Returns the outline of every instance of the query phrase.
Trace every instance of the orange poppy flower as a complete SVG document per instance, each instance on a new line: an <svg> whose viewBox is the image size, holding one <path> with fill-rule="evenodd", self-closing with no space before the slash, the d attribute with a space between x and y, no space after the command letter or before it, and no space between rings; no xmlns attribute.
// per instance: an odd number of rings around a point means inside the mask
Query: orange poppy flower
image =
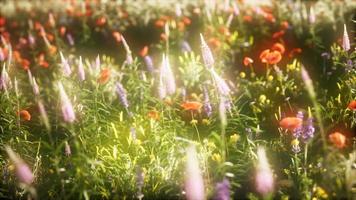
<svg viewBox="0 0 356 200"><path fill-rule="evenodd" d="M18 114L22 120L29 121L31 120L31 117L30 113L26 110L21 110Z"/></svg>
<svg viewBox="0 0 356 200"><path fill-rule="evenodd" d="M338 132L335 132L329 135L329 139L334 145L335 146L340 149L345 147L346 145L346 138L342 133Z"/></svg>
<svg viewBox="0 0 356 200"><path fill-rule="evenodd" d="M355 111L356 109L356 100L352 100L348 105L348 109Z"/></svg>
<svg viewBox="0 0 356 200"><path fill-rule="evenodd" d="M267 21L271 23L274 23L276 21L274 16L272 14L268 13L263 17L267 20L265 21Z"/></svg>
<svg viewBox="0 0 356 200"><path fill-rule="evenodd" d="M161 19L160 19L155 22L155 26L158 28L161 28L165 26L165 21Z"/></svg>
<svg viewBox="0 0 356 200"><path fill-rule="evenodd" d="M282 37L285 33L285 31L283 30L280 31L276 32L272 35L273 40L274 39L276 39Z"/></svg>
<svg viewBox="0 0 356 200"><path fill-rule="evenodd" d="M41 67L46 68L48 68L49 64L45 59L45 57L44 53L40 53L38 57L38 63Z"/></svg>
<svg viewBox="0 0 356 200"><path fill-rule="evenodd" d="M102 16L103 17L99 17L96 21L96 24L97 26L101 26L105 25L106 21L106 18Z"/></svg>
<svg viewBox="0 0 356 200"><path fill-rule="evenodd" d="M4 17L0 17L0 27L5 25L6 23L6 19Z"/></svg>
<svg viewBox="0 0 356 200"><path fill-rule="evenodd" d="M244 17L243 15L243 20L246 22L252 22L252 17L249 15L245 15Z"/></svg>
<svg viewBox="0 0 356 200"><path fill-rule="evenodd" d="M244 57L243 64L246 66L248 66L253 63L253 59L249 57Z"/></svg>
<svg viewBox="0 0 356 200"><path fill-rule="evenodd" d="M200 102L194 101L188 101L181 104L181 106L182 108L183 106L184 110L190 110L192 111L197 110L201 110L199 109L203 106L202 105Z"/></svg>
<svg viewBox="0 0 356 200"><path fill-rule="evenodd" d="M144 46L140 51L139 54L140 56L145 57L148 53L148 46Z"/></svg>
<svg viewBox="0 0 356 200"><path fill-rule="evenodd" d="M154 110L150 111L149 111L147 115L148 117L154 120L159 120L160 116L158 112Z"/></svg>
<svg viewBox="0 0 356 200"><path fill-rule="evenodd" d="M182 32L185 30L185 24L183 22L179 22L177 23L178 29L181 33Z"/></svg>
<svg viewBox="0 0 356 200"><path fill-rule="evenodd" d="M182 20L185 25L190 25L191 24L191 20L187 17L185 15L185 18L184 16Z"/></svg>
<svg viewBox="0 0 356 200"><path fill-rule="evenodd" d="M21 63L22 67L24 70L28 70L30 65L30 61L26 59L22 59Z"/></svg>
<svg viewBox="0 0 356 200"><path fill-rule="evenodd" d="M280 52L278 51L271 51L268 49L266 50L265 50L260 54L260 58L262 63L275 64L276 64L281 61L282 57Z"/></svg>
<svg viewBox="0 0 356 200"><path fill-rule="evenodd" d="M290 59L291 58L295 56L296 54L300 54L302 51L302 49L300 48L295 48L291 50L289 54Z"/></svg>
<svg viewBox="0 0 356 200"><path fill-rule="evenodd" d="M101 70L100 75L97 81L101 84L103 84L107 83L110 77L111 73L111 72L109 68L105 68Z"/></svg>
<svg viewBox="0 0 356 200"><path fill-rule="evenodd" d="M283 44L279 43L275 43L272 47L271 49L277 51L279 51L282 55L285 51L285 48Z"/></svg>
<svg viewBox="0 0 356 200"><path fill-rule="evenodd" d="M218 38L213 37L211 38L210 38L208 42L210 47L213 49L218 49L221 45L221 43Z"/></svg>
<svg viewBox="0 0 356 200"><path fill-rule="evenodd" d="M287 29L289 27L289 23L287 21L283 21L281 24L281 28L283 29Z"/></svg>
<svg viewBox="0 0 356 200"><path fill-rule="evenodd" d="M292 131L302 126L302 119L295 117L286 117L282 119L279 123L280 127L281 127L288 130Z"/></svg>
<svg viewBox="0 0 356 200"><path fill-rule="evenodd" d="M66 27L65 26L61 26L59 30L61 36L63 37L65 35L66 31Z"/></svg>
<svg viewBox="0 0 356 200"><path fill-rule="evenodd" d="M113 33L112 31L112 36L115 38L116 42L119 42L117 43L121 42L121 35L118 31L114 31Z"/></svg>

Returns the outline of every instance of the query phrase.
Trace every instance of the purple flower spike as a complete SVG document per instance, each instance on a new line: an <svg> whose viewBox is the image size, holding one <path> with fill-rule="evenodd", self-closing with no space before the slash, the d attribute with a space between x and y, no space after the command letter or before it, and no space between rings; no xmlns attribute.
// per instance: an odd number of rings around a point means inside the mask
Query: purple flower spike
<svg viewBox="0 0 356 200"><path fill-rule="evenodd" d="M202 34L200 34L201 42L201 46L202 56L204 64L207 69L213 69L215 61L214 60L213 55L210 49L204 39Z"/></svg>
<svg viewBox="0 0 356 200"><path fill-rule="evenodd" d="M212 114L212 107L210 101L209 95L207 90L205 86L203 87L204 101L204 110L208 117L210 117Z"/></svg>
<svg viewBox="0 0 356 200"><path fill-rule="evenodd" d="M344 50L345 51L349 51L350 49L350 42L347 31L346 25L344 23L344 31L343 35L342 46Z"/></svg>
<svg viewBox="0 0 356 200"><path fill-rule="evenodd" d="M192 51L191 47L188 42L184 40L181 44L181 48L183 52L191 52Z"/></svg>
<svg viewBox="0 0 356 200"><path fill-rule="evenodd" d="M64 121L70 123L74 122L75 120L76 119L74 110L72 104L69 99L66 93L62 84L59 81L58 86L60 94L61 104L61 108Z"/></svg>
<svg viewBox="0 0 356 200"><path fill-rule="evenodd" d="M65 150L64 148L65 155L69 157L70 155L71 157L72 152L71 154L71 149L69 144L66 140L65 142Z"/></svg>
<svg viewBox="0 0 356 200"><path fill-rule="evenodd" d="M215 189L216 192L214 198L212 199L217 200L229 200L230 198L230 184L228 179L226 178L225 177L223 181L216 184Z"/></svg>
<svg viewBox="0 0 356 200"><path fill-rule="evenodd" d="M68 61L64 56L62 52L60 52L61 62L63 73L64 75L68 77L69 75L70 77L71 71L72 73L71 68Z"/></svg>
<svg viewBox="0 0 356 200"><path fill-rule="evenodd" d="M313 120L312 118L308 118L307 123L307 124L304 128L302 137L304 142L306 142L310 140L310 139L314 137L315 128L314 128L313 124Z"/></svg>
<svg viewBox="0 0 356 200"><path fill-rule="evenodd" d="M16 175L20 182L25 184L30 185L32 184L35 178L31 170L27 164L13 151L10 147L6 146L5 149L10 159L14 164L16 169Z"/></svg>
<svg viewBox="0 0 356 200"><path fill-rule="evenodd" d="M72 36L69 32L66 36L69 44L72 46L74 46L75 43L74 40L73 36Z"/></svg>
<svg viewBox="0 0 356 200"><path fill-rule="evenodd" d="M216 86L220 95L227 96L229 95L230 91L230 89L226 82L215 72L215 70L211 69L213 70L210 70L211 73L214 80L216 84Z"/></svg>
<svg viewBox="0 0 356 200"><path fill-rule="evenodd" d="M130 106L129 105L127 98L127 93L122 84L118 82L116 84L116 92L118 96L119 97L122 104L126 109Z"/></svg>
<svg viewBox="0 0 356 200"><path fill-rule="evenodd" d="M267 159L265 150L261 147L259 147L257 151L258 162L256 170L255 185L256 183L256 191L262 195L262 196L266 196L272 193L274 189L274 183L273 174Z"/></svg>
<svg viewBox="0 0 356 200"><path fill-rule="evenodd" d="M203 179L199 165L199 162L195 146L191 145L187 150L187 158L185 178L185 188L186 198L189 200L204 200L205 198L204 183Z"/></svg>
<svg viewBox="0 0 356 200"><path fill-rule="evenodd" d="M82 59L82 58L80 55L79 59L78 70L78 75L80 80L83 81L85 80L85 73L83 64Z"/></svg>
<svg viewBox="0 0 356 200"><path fill-rule="evenodd" d="M144 61L146 65L147 70L151 73L154 73L154 67L152 59L150 56L146 55L145 57L144 55Z"/></svg>

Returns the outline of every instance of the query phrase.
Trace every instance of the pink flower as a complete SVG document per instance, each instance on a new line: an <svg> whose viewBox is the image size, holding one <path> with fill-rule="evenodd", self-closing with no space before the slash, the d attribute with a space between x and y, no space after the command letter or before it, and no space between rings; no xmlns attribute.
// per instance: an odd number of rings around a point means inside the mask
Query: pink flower
<svg viewBox="0 0 356 200"><path fill-rule="evenodd" d="M196 149L194 145L192 145L188 147L187 152L186 175L185 173L185 186L186 198L189 200L204 200L205 198L204 184L203 179L200 168L199 167L199 161L198 161Z"/></svg>
<svg viewBox="0 0 356 200"><path fill-rule="evenodd" d="M61 108L63 117L65 122L69 122L70 123L74 121L75 119L75 115L72 104L71 103L64 89L62 84L59 81L58 86L60 94L61 102Z"/></svg>
<svg viewBox="0 0 356 200"><path fill-rule="evenodd" d="M61 62L63 73L65 76L69 76L71 73L72 72L69 64L68 61L64 56L62 52L60 52Z"/></svg>
<svg viewBox="0 0 356 200"><path fill-rule="evenodd" d="M31 170L27 164L9 147L5 145L5 149L10 158L10 160L14 163L16 171L16 175L21 183L28 184L26 185L31 185L33 182L35 177L34 176Z"/></svg>
<svg viewBox="0 0 356 200"><path fill-rule="evenodd" d="M259 147L257 151L257 157L258 161L256 169L256 175L255 179L256 191L259 193L263 196L265 196L272 193L274 188L274 183L273 174L267 159L265 150L263 147Z"/></svg>
<svg viewBox="0 0 356 200"><path fill-rule="evenodd" d="M347 31L346 25L344 23L344 31L342 43L342 46L345 51L349 51L350 49L350 42Z"/></svg>
<svg viewBox="0 0 356 200"><path fill-rule="evenodd" d="M82 59L82 58L80 55L79 59L78 70L78 75L80 80L83 81L85 80L85 73L83 64Z"/></svg>

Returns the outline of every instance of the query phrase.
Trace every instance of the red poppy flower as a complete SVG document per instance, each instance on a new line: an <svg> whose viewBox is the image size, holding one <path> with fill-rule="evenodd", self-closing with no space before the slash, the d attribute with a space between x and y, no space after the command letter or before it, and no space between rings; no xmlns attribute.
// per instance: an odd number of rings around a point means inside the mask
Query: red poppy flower
<svg viewBox="0 0 356 200"><path fill-rule="evenodd" d="M260 54L260 58L262 63L275 64L276 64L281 61L282 57L280 52L278 51L271 51L268 49L266 50L265 50Z"/></svg>
<svg viewBox="0 0 356 200"><path fill-rule="evenodd" d="M21 110L18 114L22 120L29 121L31 120L31 117L30 113L26 110Z"/></svg>
<svg viewBox="0 0 356 200"><path fill-rule="evenodd" d="M300 48L295 48L291 50L288 56L291 58L295 56L296 54L300 54L302 51L302 49Z"/></svg>
<svg viewBox="0 0 356 200"><path fill-rule="evenodd" d="M28 70L30 65L30 61L26 59L22 59L21 64L21 65L24 70Z"/></svg>
<svg viewBox="0 0 356 200"><path fill-rule="evenodd" d="M281 24L281 28L284 29L284 30L289 28L289 23L287 21L283 21Z"/></svg>
<svg viewBox="0 0 356 200"><path fill-rule="evenodd" d="M279 43L275 43L272 47L271 49L277 51L279 51L282 55L285 51L285 48L283 44Z"/></svg>
<svg viewBox="0 0 356 200"><path fill-rule="evenodd" d="M252 22L252 17L249 15L245 15L244 17L243 15L243 20L246 22Z"/></svg>
<svg viewBox="0 0 356 200"><path fill-rule="evenodd" d="M96 25L98 26L102 26L106 24L106 18L102 16L103 17L99 17L96 21Z"/></svg>
<svg viewBox="0 0 356 200"><path fill-rule="evenodd" d="M253 59L249 57L244 57L243 64L246 66L248 66L253 63Z"/></svg>
<svg viewBox="0 0 356 200"><path fill-rule="evenodd" d="M221 43L218 38L213 37L211 38L210 38L208 42L209 46L213 49L218 49L221 45Z"/></svg>
<svg viewBox="0 0 356 200"><path fill-rule="evenodd" d="M356 109L356 100L352 100L348 105L348 109L355 111Z"/></svg>
<svg viewBox="0 0 356 200"><path fill-rule="evenodd" d="M283 118L279 123L280 127L281 127L288 130L293 131L297 128L301 127L302 125L302 119L295 117L285 117L287 118Z"/></svg>
<svg viewBox="0 0 356 200"><path fill-rule="evenodd" d="M199 102L195 101L188 101L181 104L181 108L182 106L184 109L185 110L189 110L193 111L200 110L200 109L202 106L203 105Z"/></svg>
<svg viewBox="0 0 356 200"><path fill-rule="evenodd" d="M158 28L161 28L165 26L165 21L161 19L160 19L155 22L155 26Z"/></svg>
<svg viewBox="0 0 356 200"><path fill-rule="evenodd" d="M335 132L329 135L329 139L334 145L335 146L340 149L345 147L346 145L346 136L339 132Z"/></svg>
<svg viewBox="0 0 356 200"><path fill-rule="evenodd" d="M105 68L101 70L100 75L97 81L101 84L103 84L107 83L110 78L111 72L109 68Z"/></svg>
<svg viewBox="0 0 356 200"><path fill-rule="evenodd" d="M190 25L191 24L191 20L187 17L185 15L185 18L184 16L182 20L185 25Z"/></svg>
<svg viewBox="0 0 356 200"><path fill-rule="evenodd" d="M66 31L66 27L65 26L61 26L59 31L61 36L63 37L65 35Z"/></svg>
<svg viewBox="0 0 356 200"><path fill-rule="evenodd" d="M140 56L145 57L148 53L148 46L144 46L140 51L139 54Z"/></svg>
<svg viewBox="0 0 356 200"><path fill-rule="evenodd" d="M283 30L280 31L276 32L272 35L273 40L274 39L276 39L282 37L285 33L285 31Z"/></svg>

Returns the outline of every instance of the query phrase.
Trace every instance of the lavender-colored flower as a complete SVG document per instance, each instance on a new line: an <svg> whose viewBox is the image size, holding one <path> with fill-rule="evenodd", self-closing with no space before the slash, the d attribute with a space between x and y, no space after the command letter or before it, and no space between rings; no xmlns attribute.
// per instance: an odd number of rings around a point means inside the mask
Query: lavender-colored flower
<svg viewBox="0 0 356 200"><path fill-rule="evenodd" d="M210 101L209 95L206 87L204 85L203 89L204 99L204 110L207 116L210 117L212 113L212 107Z"/></svg>
<svg viewBox="0 0 356 200"><path fill-rule="evenodd" d="M82 58L80 55L79 59L78 70L78 75L80 80L83 81L85 80L85 73L83 64L82 59Z"/></svg>
<svg viewBox="0 0 356 200"><path fill-rule="evenodd" d="M236 2L234 0L232 4L233 10L233 12L235 16L238 16L240 13L240 11Z"/></svg>
<svg viewBox="0 0 356 200"><path fill-rule="evenodd" d="M48 131L50 128L50 127L47 113L43 104L41 100L38 100L38 107L41 118L47 129Z"/></svg>
<svg viewBox="0 0 356 200"><path fill-rule="evenodd" d="M68 41L68 42L71 46L75 46L73 45L75 44L73 36L69 33L65 35L67 36L66 37Z"/></svg>
<svg viewBox="0 0 356 200"><path fill-rule="evenodd" d="M223 178L225 179L221 182L218 182L215 187L215 195L213 199L216 200L229 200L230 198L230 184L228 179L227 178Z"/></svg>
<svg viewBox="0 0 356 200"><path fill-rule="evenodd" d="M35 78L33 76L32 81L32 85L33 91L35 95L39 95L40 94L39 87L37 83Z"/></svg>
<svg viewBox="0 0 356 200"><path fill-rule="evenodd" d="M182 100L183 102L186 101L186 99L187 93L185 88L184 87L182 88L181 89Z"/></svg>
<svg viewBox="0 0 356 200"><path fill-rule="evenodd" d="M211 72L211 73L216 85L218 91L220 95L227 96L229 95L230 91L230 89L226 82L216 73L214 69L213 69L209 71Z"/></svg>
<svg viewBox="0 0 356 200"><path fill-rule="evenodd" d="M64 151L65 155L69 157L70 155L71 157L72 152L71 154L71 149L69 144L66 140L65 142Z"/></svg>
<svg viewBox="0 0 356 200"><path fill-rule="evenodd" d="M35 45L36 41L32 34L30 33L29 32L28 39L29 43L31 46Z"/></svg>
<svg viewBox="0 0 356 200"><path fill-rule="evenodd" d="M71 69L71 68L68 61L64 56L62 52L60 52L61 62L63 73L65 76L70 76L71 72L72 72Z"/></svg>
<svg viewBox="0 0 356 200"><path fill-rule="evenodd" d="M161 70L160 72L162 76L164 84L166 88L167 94L171 95L175 93L176 89L175 78L174 80L174 75L171 68L168 57L164 55L163 56Z"/></svg>
<svg viewBox="0 0 356 200"><path fill-rule="evenodd" d="M207 69L213 69L215 61L214 60L213 55L210 49L204 39L202 34L200 34L201 42L201 46L202 56L204 64Z"/></svg>
<svg viewBox="0 0 356 200"><path fill-rule="evenodd" d="M346 24L344 24L344 31L343 35L342 46L344 50L345 51L349 51L350 49L350 42L347 31Z"/></svg>
<svg viewBox="0 0 356 200"><path fill-rule="evenodd" d="M149 55L145 55L147 56L144 56L144 61L146 65L147 70L151 73L154 73L154 69L155 71L152 59Z"/></svg>
<svg viewBox="0 0 356 200"><path fill-rule="evenodd" d="M120 82L117 82L116 85L116 92L118 96L120 99L122 105L127 109L129 106L129 104L127 98L127 93L123 86Z"/></svg>
<svg viewBox="0 0 356 200"><path fill-rule="evenodd" d="M25 184L30 185L33 183L35 177L34 176L31 170L27 164L13 151L10 147L6 146L5 149L10 159L14 164L16 169L16 174L20 182Z"/></svg>
<svg viewBox="0 0 356 200"><path fill-rule="evenodd" d="M126 53L126 60L125 62L130 65L131 64L133 63L133 60L131 51L124 37L122 36L121 35L122 42L124 46Z"/></svg>
<svg viewBox="0 0 356 200"><path fill-rule="evenodd" d="M308 118L307 123L305 126L304 125L302 137L304 142L306 142L312 138L314 137L315 127L314 129L313 122L313 118Z"/></svg>
<svg viewBox="0 0 356 200"><path fill-rule="evenodd" d="M192 50L190 45L185 39L181 44L181 48L182 52L191 52Z"/></svg>
<svg viewBox="0 0 356 200"><path fill-rule="evenodd" d="M64 121L67 122L72 123L76 119L74 110L72 104L69 99L67 95L61 82L59 82L58 85L59 90L60 94L61 104L61 108Z"/></svg>
<svg viewBox="0 0 356 200"><path fill-rule="evenodd" d="M185 188L186 198L189 200L204 200L205 198L204 183L200 168L198 159L196 149L194 145L192 145L187 148L187 158L185 178Z"/></svg>
<svg viewBox="0 0 356 200"><path fill-rule="evenodd" d="M160 99L164 99L167 95L166 88L163 82L163 75L164 74L160 73L159 78L158 93Z"/></svg>
<svg viewBox="0 0 356 200"><path fill-rule="evenodd" d="M274 183L273 174L267 159L265 150L263 147L259 147L257 151L257 157L258 161L256 169L256 178L255 176L256 191L262 195L262 196L266 196L272 193L274 188Z"/></svg>
<svg viewBox="0 0 356 200"><path fill-rule="evenodd" d="M10 81L5 65L4 65L1 72L0 79L0 90L4 90L7 91L9 81Z"/></svg>

